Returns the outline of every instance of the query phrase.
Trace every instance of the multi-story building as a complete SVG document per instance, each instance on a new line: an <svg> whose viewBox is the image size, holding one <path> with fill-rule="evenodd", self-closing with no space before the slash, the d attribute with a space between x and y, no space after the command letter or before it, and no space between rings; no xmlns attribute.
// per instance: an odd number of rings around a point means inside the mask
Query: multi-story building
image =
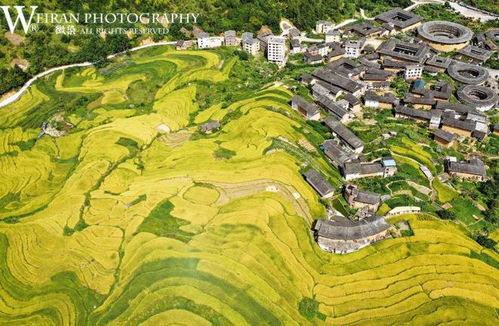
<svg viewBox="0 0 499 326"><path fill-rule="evenodd" d="M249 53L253 55L257 55L260 49L260 43L258 39L253 38L253 34L248 32L246 32L242 34L242 47L244 51Z"/></svg>
<svg viewBox="0 0 499 326"><path fill-rule="evenodd" d="M338 30L330 30L326 33L325 38L325 42L327 43L340 42L341 38L340 33Z"/></svg>
<svg viewBox="0 0 499 326"><path fill-rule="evenodd" d="M404 73L404 78L407 80L411 80L418 79L422 76L423 70L423 66L418 64L414 64L416 65L410 65L406 66Z"/></svg>
<svg viewBox="0 0 499 326"><path fill-rule="evenodd" d="M282 37L273 36L268 38L267 49L267 58L269 62L274 63L281 67L285 65L287 60L286 49L286 40Z"/></svg>
<svg viewBox="0 0 499 326"><path fill-rule="evenodd" d="M350 40L346 42L345 43L345 56L355 58L359 57L361 54L361 52L365 42L363 39L359 39L361 40Z"/></svg>
<svg viewBox="0 0 499 326"><path fill-rule="evenodd" d="M334 25L330 22L322 20L320 20L316 22L316 30L315 28L316 33L320 34L324 34L328 33L328 31L333 29Z"/></svg>
<svg viewBox="0 0 499 326"><path fill-rule="evenodd" d="M198 44L198 48L202 49L207 48L213 48L222 46L223 41L223 37L210 37L208 33L204 32L202 32L198 34L197 42Z"/></svg>
<svg viewBox="0 0 499 326"><path fill-rule="evenodd" d="M229 31L225 31L224 35L225 43L226 46L235 46L239 45L240 40L236 38L236 32L233 30L227 30Z"/></svg>

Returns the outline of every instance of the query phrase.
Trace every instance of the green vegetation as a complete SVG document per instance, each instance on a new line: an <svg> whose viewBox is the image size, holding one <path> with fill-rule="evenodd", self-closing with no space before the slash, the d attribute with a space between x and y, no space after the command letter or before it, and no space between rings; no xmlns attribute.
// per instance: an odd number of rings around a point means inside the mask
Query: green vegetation
<svg viewBox="0 0 499 326"><path fill-rule="evenodd" d="M236 155L236 152L225 148L218 148L215 152L214 154L216 158L227 159L229 159Z"/></svg>
<svg viewBox="0 0 499 326"><path fill-rule="evenodd" d="M326 315L323 314L319 312L319 302L313 299L309 298L303 298L299 303L298 309L299 309L300 314L306 318L307 320L311 320L315 318L316 317L322 320L326 320Z"/></svg>
<svg viewBox="0 0 499 326"><path fill-rule="evenodd" d="M192 234L181 230L181 227L189 224L189 222L176 218L170 214L174 207L174 206L170 201L166 200L159 203L144 220L138 229L138 232L150 232L162 237L169 237L177 239L184 242L188 242L191 238Z"/></svg>
<svg viewBox="0 0 499 326"><path fill-rule="evenodd" d="M439 178L434 178L432 184L433 187L437 193L438 197L438 199L441 203L445 203L450 201L459 196L459 193L455 190L450 187L447 186L441 182Z"/></svg>

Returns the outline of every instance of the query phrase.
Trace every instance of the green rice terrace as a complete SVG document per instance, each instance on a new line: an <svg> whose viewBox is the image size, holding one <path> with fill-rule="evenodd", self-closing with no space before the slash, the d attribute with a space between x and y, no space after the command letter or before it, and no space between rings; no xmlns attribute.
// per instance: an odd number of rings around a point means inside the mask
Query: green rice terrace
<svg viewBox="0 0 499 326"><path fill-rule="evenodd" d="M498 253L477 243L465 223L442 220L431 212L397 216L389 221L408 220L415 234L379 242L349 255L334 255L320 250L310 231L313 220L325 216L325 207L316 193L300 175L308 165L324 173L337 188L342 182L339 174L319 151L310 150L325 141L319 127L308 123L288 105L293 93L285 85L286 78L299 76L301 67L293 67L289 77L256 59L246 61L228 49L177 52L167 47L154 47L117 58L108 66L72 69L50 75L36 82L20 100L0 110L0 325L371 325L375 324L420 325L497 325L499 302ZM452 203L457 215L470 208L466 199L438 179L429 182L417 168L424 163L434 174L440 171L428 151L407 137L388 141L388 148L398 162L401 174L435 190L436 201ZM414 189L412 196L430 199L399 179L389 179L391 191ZM200 132L200 125L211 120L221 121L220 129L208 134ZM362 124L351 127L369 141L370 135ZM43 124L46 135L39 137ZM294 84L297 93L304 90Z"/></svg>

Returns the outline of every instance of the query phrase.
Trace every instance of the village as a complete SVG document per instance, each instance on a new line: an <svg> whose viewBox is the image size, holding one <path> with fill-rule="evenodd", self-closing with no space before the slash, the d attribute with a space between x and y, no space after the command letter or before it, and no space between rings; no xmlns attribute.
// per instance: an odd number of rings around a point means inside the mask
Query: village
<svg viewBox="0 0 499 326"><path fill-rule="evenodd" d="M274 36L270 30L256 34L245 32L238 38L235 31L226 31L223 36L213 36L201 31L197 35L197 41L177 41L176 50L182 50L195 46L202 49L224 46L240 46L243 51L255 56L264 54L268 61L284 69L291 55L301 54L306 64L319 66L314 71L301 75L300 82L310 90L313 102L297 94L292 98L291 106L307 120L320 121L328 127L333 138L325 141L319 148L330 162L341 174L345 182L341 190L344 199L356 214L347 217L329 205L327 209L327 216L315 222L312 229L318 245L325 251L342 254L354 251L380 240L401 235L400 229L410 231L408 223L389 224L385 218L396 215L421 212L420 206L397 206L381 217L377 213L386 196L361 189L353 182L358 179L376 177L386 178L397 174L397 161L389 155L366 162L363 152L365 143L345 125L357 119L364 108L390 110L395 118L412 121L431 130L432 140L446 149L468 137L481 141L491 133L499 134L499 124L491 125L486 111L494 110L498 102L497 76L492 76L487 68L481 65L498 50L499 30L495 29L476 35L468 28L456 23L444 21L424 21L421 16L400 8L394 8L377 16L371 21L364 21L336 28L333 23L322 20L316 21L315 36L324 36L323 40L312 40L289 23L283 34ZM486 166L479 157L471 156L463 161L449 155L443 163L447 177L480 182L487 181ZM310 169L302 175L322 199L333 197L335 189L321 172ZM452 79L458 87L442 79L428 86L423 79L423 74L434 76L442 72ZM395 78L402 79L410 91L402 97L397 96L391 85ZM212 121L200 127L204 133L220 127L219 121ZM422 166L421 171L430 178L434 178L428 168Z"/></svg>

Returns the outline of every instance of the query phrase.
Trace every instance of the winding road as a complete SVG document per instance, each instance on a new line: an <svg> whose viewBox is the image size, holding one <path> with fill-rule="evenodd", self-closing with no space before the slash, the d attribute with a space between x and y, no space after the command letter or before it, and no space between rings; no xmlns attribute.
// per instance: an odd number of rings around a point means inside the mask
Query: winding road
<svg viewBox="0 0 499 326"><path fill-rule="evenodd" d="M36 75L32 78L20 89L9 97L0 102L0 108L4 107L19 100L20 98L34 82L40 78L45 76L53 72L75 67L86 67L95 64L91 62L85 62L83 63L79 63L67 65L51 68L47 70ZM152 43L132 48L128 50L109 55L107 58L111 59L123 54L139 50L150 47L157 46L172 45L176 43L176 41L169 41L167 42L162 42Z"/></svg>

